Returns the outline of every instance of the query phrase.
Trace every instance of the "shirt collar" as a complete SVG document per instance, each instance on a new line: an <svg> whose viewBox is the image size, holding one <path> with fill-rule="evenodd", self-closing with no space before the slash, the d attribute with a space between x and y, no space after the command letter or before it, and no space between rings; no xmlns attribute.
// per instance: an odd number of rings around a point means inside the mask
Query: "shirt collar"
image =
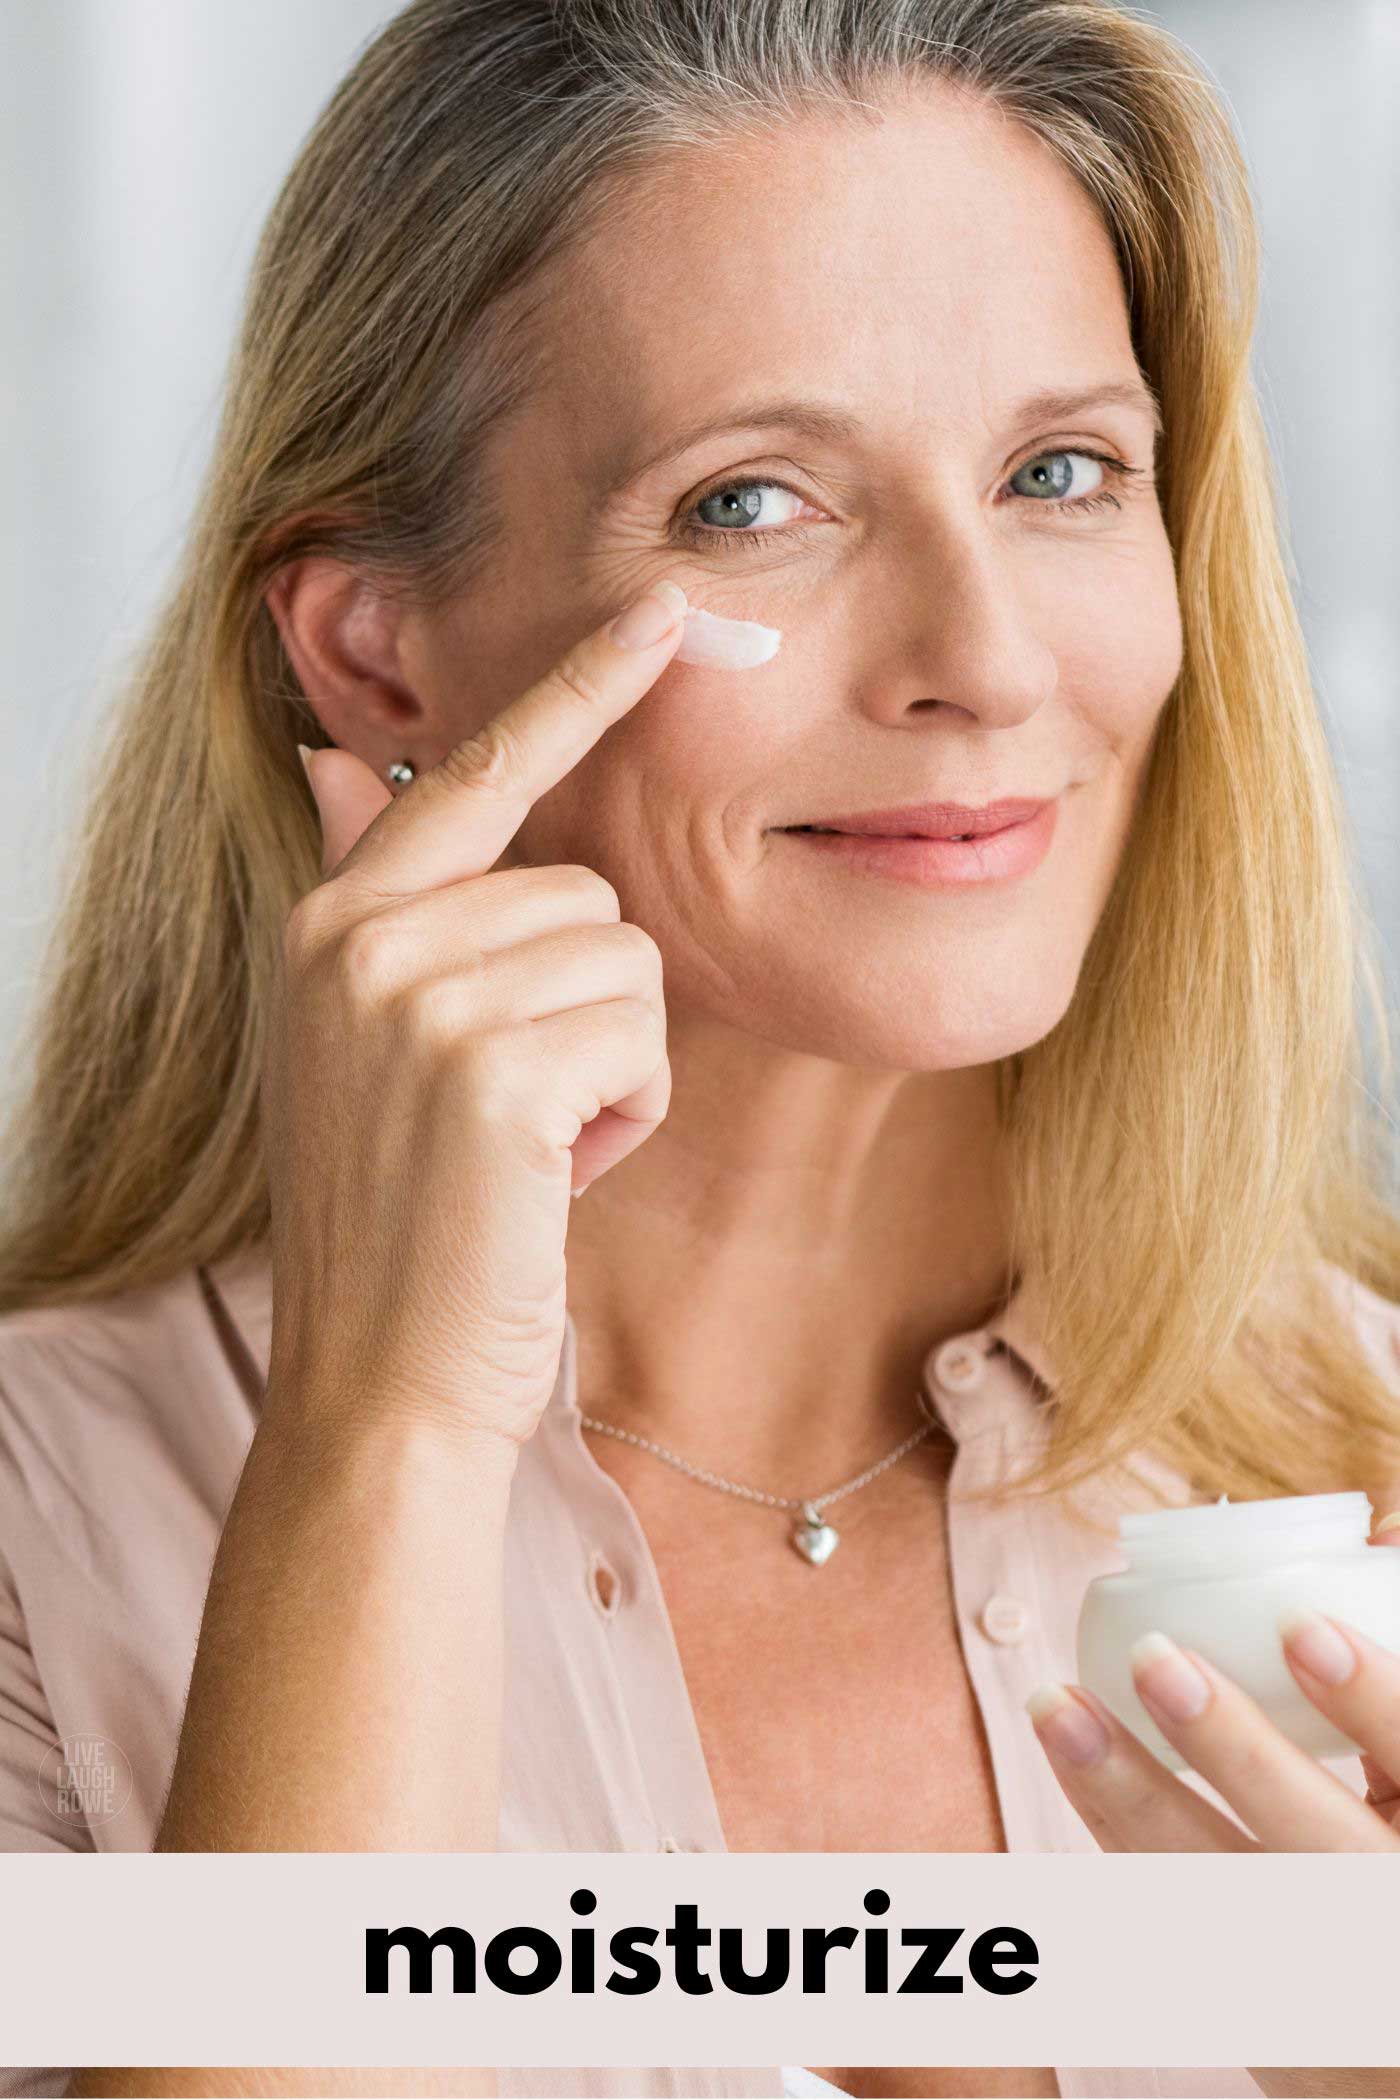
<svg viewBox="0 0 1400 2100"><path fill-rule="evenodd" d="M1036 1308L1031 1290L1019 1279L1001 1311L981 1330L990 1345L999 1341L1022 1362L1044 1391L1037 1396L1047 1401L1053 1400L1058 1377L1044 1334L1044 1324Z"/></svg>

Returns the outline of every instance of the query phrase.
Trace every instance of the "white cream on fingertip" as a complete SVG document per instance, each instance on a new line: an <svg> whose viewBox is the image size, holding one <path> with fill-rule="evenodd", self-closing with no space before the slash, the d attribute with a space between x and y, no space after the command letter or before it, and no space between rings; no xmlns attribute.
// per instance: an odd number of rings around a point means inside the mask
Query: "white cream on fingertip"
<svg viewBox="0 0 1400 2100"><path fill-rule="evenodd" d="M756 622L727 618L693 608L686 615L682 640L672 660L719 668L738 669L753 667L769 660L777 653L781 639L780 631Z"/></svg>

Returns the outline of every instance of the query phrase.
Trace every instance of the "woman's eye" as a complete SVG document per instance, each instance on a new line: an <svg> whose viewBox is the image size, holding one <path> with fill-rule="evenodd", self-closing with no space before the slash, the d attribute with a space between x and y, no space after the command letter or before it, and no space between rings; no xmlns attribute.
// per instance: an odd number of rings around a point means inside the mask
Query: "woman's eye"
<svg viewBox="0 0 1400 2100"><path fill-rule="evenodd" d="M693 539L742 537L749 540L766 538L775 530L791 522L804 507L803 500L779 481L749 478L726 482L699 499L686 514L683 531Z"/></svg>
<svg viewBox="0 0 1400 2100"><path fill-rule="evenodd" d="M1097 508L1104 505L1118 506L1117 498L1105 491L1106 469L1125 474L1134 471L1109 455L1087 450L1054 450L1040 454L1026 462L1012 475L1010 484L1018 494L1052 508L1071 510ZM1098 470L1097 477L1085 483L1072 463L1086 463L1091 470Z"/></svg>
<svg viewBox="0 0 1400 2100"><path fill-rule="evenodd" d="M692 544L728 551L736 541L748 545L801 538L806 520L794 522L801 510L813 508L783 483L764 478L740 477L719 485L692 504L676 526L679 536ZM1061 449L1040 453L1017 469L1006 484L1027 506L1063 513L1080 513L1103 508L1122 508L1118 497L1105 485L1109 476L1128 478L1146 472L1108 454L1086 449Z"/></svg>

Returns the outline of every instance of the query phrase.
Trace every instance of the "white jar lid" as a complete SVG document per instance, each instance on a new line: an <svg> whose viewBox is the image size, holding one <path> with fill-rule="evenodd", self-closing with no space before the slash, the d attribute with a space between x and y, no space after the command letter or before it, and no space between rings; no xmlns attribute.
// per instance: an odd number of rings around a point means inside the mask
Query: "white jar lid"
<svg viewBox="0 0 1400 2100"><path fill-rule="evenodd" d="M1321 1495L1260 1498L1232 1504L1223 1495L1217 1503L1187 1505L1177 1508L1125 1513L1119 1517L1119 1537L1124 1543L1175 1545L1188 1540L1215 1543L1255 1536L1268 1531L1293 1533L1323 1527L1359 1528L1369 1534L1373 1506L1365 1492L1342 1492Z"/></svg>

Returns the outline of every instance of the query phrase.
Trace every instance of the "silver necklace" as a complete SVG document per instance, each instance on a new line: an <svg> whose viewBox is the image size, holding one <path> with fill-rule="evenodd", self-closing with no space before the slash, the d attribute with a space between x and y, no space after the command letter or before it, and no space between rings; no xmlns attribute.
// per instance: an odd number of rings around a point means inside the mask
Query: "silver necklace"
<svg viewBox="0 0 1400 2100"><path fill-rule="evenodd" d="M930 1435L936 1425L928 1421L877 1464L825 1494L813 1498L775 1496L729 1480L709 1470L695 1466L676 1453L637 1434L583 1413L579 1416L585 1426L646 1449L698 1481L764 1505L797 1510L800 1514L789 1535L792 1545L810 1565L819 1567L832 1557L841 1536L823 1517L824 1508L868 1483Z"/></svg>

